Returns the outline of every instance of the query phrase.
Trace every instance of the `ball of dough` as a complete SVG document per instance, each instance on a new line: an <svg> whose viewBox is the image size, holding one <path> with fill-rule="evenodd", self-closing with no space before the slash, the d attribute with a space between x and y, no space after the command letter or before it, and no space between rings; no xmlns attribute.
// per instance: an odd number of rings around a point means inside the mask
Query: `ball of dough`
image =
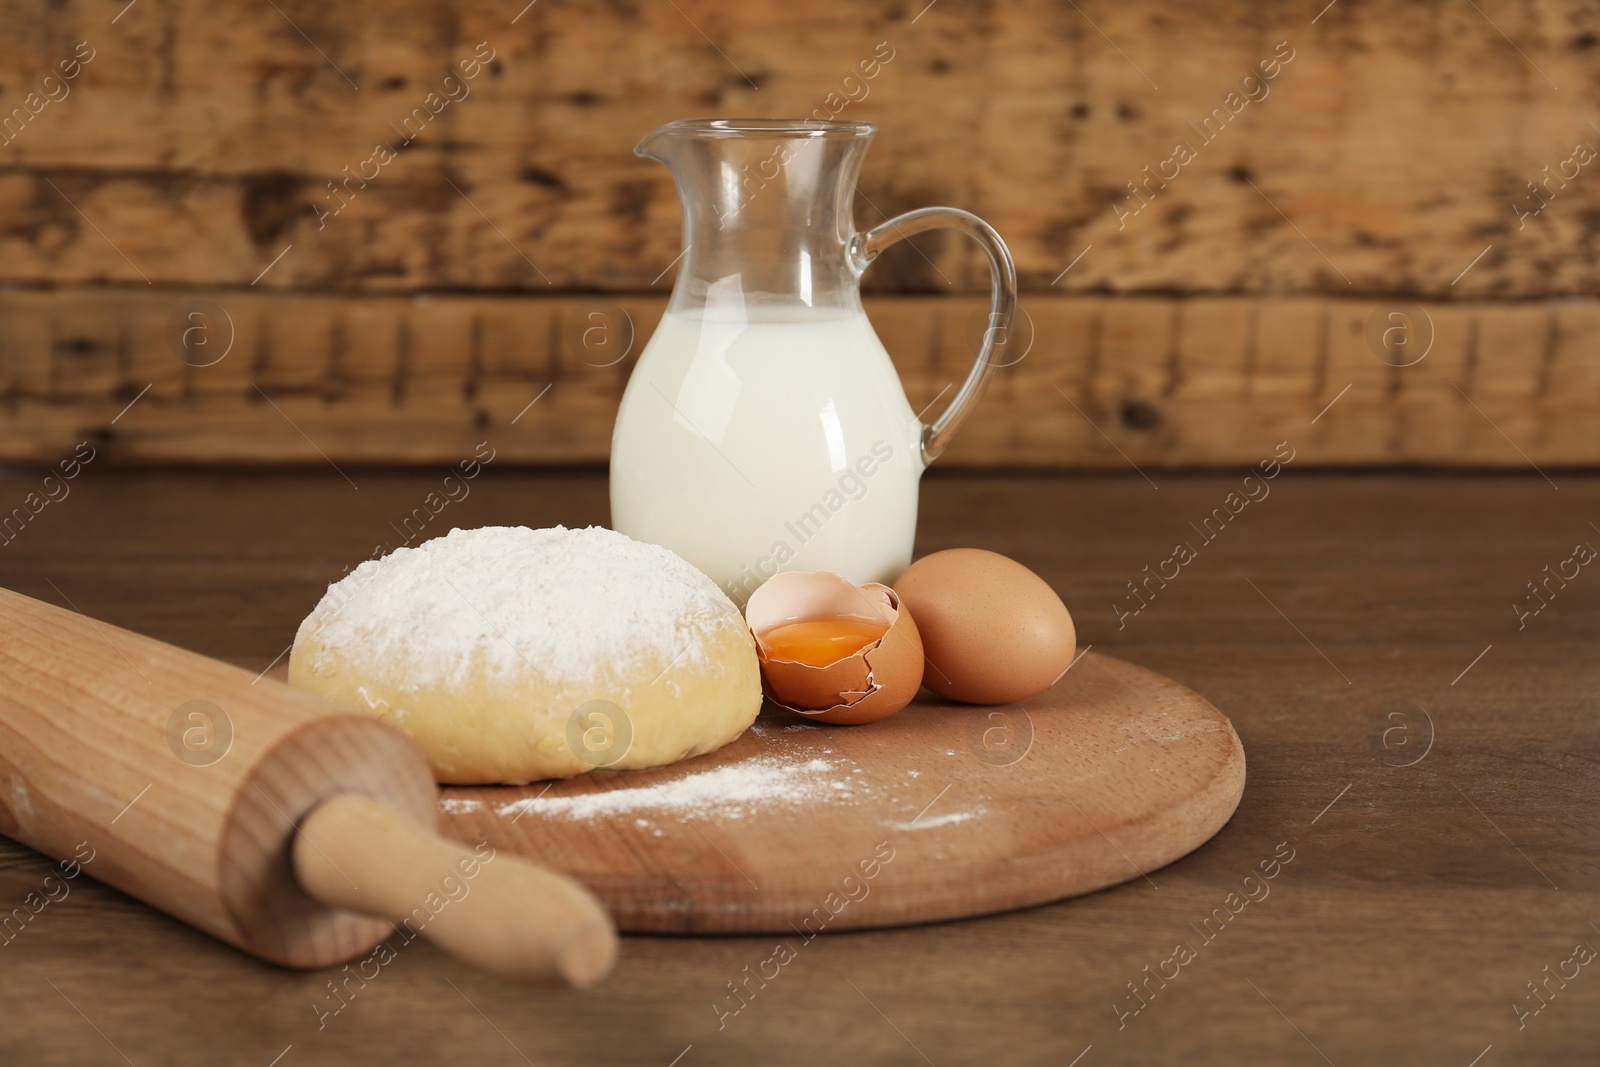
<svg viewBox="0 0 1600 1067"><path fill-rule="evenodd" d="M491 527L463 530L364 563L332 586L299 628L290 657L289 682L380 717L408 734L426 755L440 783L509 784L572 776L599 767L634 769L658 766L717 749L743 733L762 706L759 666L752 638L738 610L712 580L671 551L604 529Z"/></svg>

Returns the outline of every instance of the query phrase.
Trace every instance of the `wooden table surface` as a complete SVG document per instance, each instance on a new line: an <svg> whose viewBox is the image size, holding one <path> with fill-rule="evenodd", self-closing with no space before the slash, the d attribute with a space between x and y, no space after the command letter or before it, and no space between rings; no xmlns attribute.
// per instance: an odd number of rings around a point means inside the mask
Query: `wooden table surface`
<svg viewBox="0 0 1600 1067"><path fill-rule="evenodd" d="M928 927L819 937L731 1016L727 985L773 954L778 938L627 938L615 976L588 993L506 987L417 942L318 1027L329 975L291 973L258 963L86 878L0 945L0 1063L17 1064L644 1064L836 1063L1029 1065L1192 1064L1593 1064L1600 1046L1600 966L1582 964L1600 947L1600 727L1593 712L1600 683L1600 574L1585 566L1520 622L1513 603L1535 606L1526 583L1565 569L1578 543L1600 546L1600 478L1560 473L1519 477L1288 473L1207 544L1190 528L1240 486L1239 475L1128 477L985 476L929 477L918 551L970 544L1003 551L1033 567L1062 592L1086 644L1165 673L1202 693L1231 717L1248 753L1248 782L1236 817L1210 843L1179 863L1087 898L1005 915ZM0 549L0 584L260 671L275 659L329 580L387 540L444 473L332 473L131 473L91 469ZM429 526L605 522L604 475L487 472ZM1120 628L1112 603L1184 538L1199 555ZM19 907L53 869L39 854L0 840L0 909ZM6 508L40 485L37 472L0 474ZM1273 857L1293 856L1269 883L1244 879Z"/></svg>

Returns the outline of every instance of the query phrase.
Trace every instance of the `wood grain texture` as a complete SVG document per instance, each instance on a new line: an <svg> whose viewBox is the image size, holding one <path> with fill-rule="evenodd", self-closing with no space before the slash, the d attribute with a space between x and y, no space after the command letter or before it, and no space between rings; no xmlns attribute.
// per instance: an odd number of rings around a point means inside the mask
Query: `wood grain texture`
<svg viewBox="0 0 1600 1067"><path fill-rule="evenodd" d="M1159 1062L1211 1065L1359 1063L1472 1063L1543 1067L1588 1063L1600 1038L1599 989L1588 966L1521 1029L1512 1008L1582 940L1595 947L1600 730L1592 708L1600 683L1600 589L1589 566L1520 631L1511 605L1544 566L1566 559L1600 511L1600 479L1556 471L1551 478L1444 474L1364 476L1303 472L1294 465L1121 630L1111 604L1196 521L1239 485L1236 475L1114 475L941 474L925 480L918 552L977 545L1013 555L1061 591L1085 644L1173 678L1226 709L1250 757L1250 775L1234 819L1196 853L1142 880L1070 901L976 920L824 937L626 938L617 971L592 993L532 993L478 974L419 939L369 981L353 968L305 975L266 966L85 878L0 949L0 993L15 1007L0 1024L0 1060L51 1067L124 1062L210 1067L219 1062L300 1064L616 1064L917 1063L1064 1067L1118 1067ZM333 472L99 471L94 467L0 554L0 585L64 603L45 577L91 615L260 671L271 663L327 586L436 485L432 474L367 473L356 492ZM605 523L607 487L599 476L491 470L434 525ZM1270 886L1120 1030L1114 1006L1173 953L1285 841L1297 854ZM18 906L59 867L28 849L0 841L0 914ZM797 957L719 1029L718 1007L787 940ZM1382 731L1398 725L1420 746L1429 730L1416 705L1432 713L1433 743L1419 764L1383 746ZM0 473L6 498L33 488L33 472Z"/></svg>
<svg viewBox="0 0 1600 1067"><path fill-rule="evenodd" d="M924 695L897 716L860 727L814 727L769 704L753 729L719 751L660 770L592 773L579 779L521 787L445 787L440 794L440 830L463 840L482 841L553 864L600 895L619 927L631 933L818 933L971 917L1080 895L1154 871L1202 845L1233 813L1245 781L1245 754L1225 717L1195 693L1148 671L1089 651L1052 690L1023 702L980 709ZM775 795L727 803L678 800L686 779L712 774L731 781L741 774L766 775ZM620 809L586 817L572 805L609 803Z"/></svg>
<svg viewBox="0 0 1600 1067"><path fill-rule="evenodd" d="M0 588L0 615L7 637L0 669L6 681L0 703L0 770L6 790L0 802L0 832L74 866L248 952L288 966L325 967L364 952L390 933L388 924L324 904L301 891L289 868L288 847L299 819L322 801L342 792L370 795L414 821L431 822L433 790L426 764L403 736L330 702L183 650ZM26 926L28 912L9 916L24 925L6 931L7 940Z"/></svg>
<svg viewBox="0 0 1600 1067"><path fill-rule="evenodd" d="M713 3L516 4L407 0L378 9L293 2L220 10L199 0L175 0L118 14L85 5L6 5L0 103L9 114L84 40L96 51L60 102L44 104L0 150L0 279L12 282L247 285L289 245L292 249L259 284L273 288L642 290L678 254L677 204L665 169L628 154L635 141L665 120L693 115L802 115L830 111L883 124L862 181L861 223L943 202L983 214L1012 245L1025 287L1046 288L1087 244L1094 248L1059 284L1072 292L1389 293L1501 298L1592 293L1600 228L1600 184L1586 171L1547 187L1548 208L1520 225L1513 203L1539 204L1526 183L1547 180L1579 141L1600 144L1591 126L1598 13L1592 5L1546 0L1495 10L1439 1L1398 6L1344 2L1329 12L1214 0L1177 10L1159 0L1074 6L1029 0L980 5ZM982 257L963 242L943 239L880 269L873 283L900 290L986 287ZM404 123L484 41L496 57L369 182L333 192L382 142L399 144ZM1125 225L1112 208L1184 139L1197 156ZM1227 104L1250 70L1277 54L1291 54L1258 103ZM1220 107L1226 122L1208 143L1189 129ZM881 44L893 58L861 77ZM1491 244L1483 260L1453 288L1452 279Z"/></svg>
<svg viewBox="0 0 1600 1067"><path fill-rule="evenodd" d="M628 376L665 303L662 296L500 298L458 295L344 298L212 291L144 293L81 290L0 294L0 460L52 463L88 440L105 463L456 464L491 441L496 463L597 464L607 461L613 419ZM987 393L938 466L1111 469L1254 465L1288 439L1310 465L1573 466L1600 463L1600 366L1593 341L1600 313L1592 299L1530 305L1270 298L1111 298L1031 296ZM879 297L867 301L875 326L894 358L915 411L926 408L964 377L985 321L983 298ZM1404 313L1420 362L1401 368L1377 357L1368 329Z"/></svg>
<svg viewBox="0 0 1600 1067"><path fill-rule="evenodd" d="M686 114L837 114L882 124L859 188L858 223L941 202L977 211L1011 243L1038 338L1034 354L1010 369L942 462L955 466L1110 469L1245 465L1298 432L1332 465L1559 466L1600 463L1594 305L1600 187L1573 148L1600 145L1590 110L1600 13L1592 4L1537 0L1500 12L1432 0L1395 9L1346 0L1321 13L1214 0L1178 12L1157 0L1083 7L1019 0L983 5L706 3L523 6L405 0L381 12L296 2L225 11L176 0L110 14L80 5L0 7L11 30L0 48L0 252L0 424L0 460L47 462L97 432L128 462L436 463L456 461L555 383L502 452L508 463L602 463L625 367L573 352L593 310L610 299L631 313L642 344L680 244L677 201L667 170L628 151L644 132ZM987 267L970 242L931 236L890 252L866 275L882 330L919 409L960 376ZM236 316L239 347L214 368L176 363L167 331L174 306L189 296L213 298ZM1362 340L1371 314L1415 298L1435 316L1436 349L1416 368L1385 367ZM1281 68L1249 104L1228 96L1266 59ZM353 178L377 146L412 139L369 180ZM1181 139L1196 153L1170 180L1152 177ZM58 77L81 43L94 55L69 82ZM147 384L146 411L109 425ZM468 79L464 60L495 54Z"/></svg>

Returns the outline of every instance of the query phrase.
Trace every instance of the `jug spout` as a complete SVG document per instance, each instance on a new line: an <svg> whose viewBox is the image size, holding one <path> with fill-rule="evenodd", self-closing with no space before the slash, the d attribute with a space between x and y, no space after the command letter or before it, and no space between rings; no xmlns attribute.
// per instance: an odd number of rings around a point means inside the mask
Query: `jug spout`
<svg viewBox="0 0 1600 1067"><path fill-rule="evenodd" d="M671 166L670 145L674 142L670 123L649 133L636 144L633 150L635 157L650 159Z"/></svg>

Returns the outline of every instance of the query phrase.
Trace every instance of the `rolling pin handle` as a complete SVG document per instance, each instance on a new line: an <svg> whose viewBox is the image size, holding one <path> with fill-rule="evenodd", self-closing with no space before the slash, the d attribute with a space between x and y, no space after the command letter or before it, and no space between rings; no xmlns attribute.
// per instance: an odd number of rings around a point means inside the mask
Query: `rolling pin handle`
<svg viewBox="0 0 1600 1067"><path fill-rule="evenodd" d="M322 802L302 822L291 851L296 878L308 895L329 906L382 918L423 933L443 949L496 975L522 981L562 980L575 987L589 986L610 971L619 947L613 923L593 896L571 879L485 845L476 850L445 839L387 805L362 795L344 794Z"/></svg>

